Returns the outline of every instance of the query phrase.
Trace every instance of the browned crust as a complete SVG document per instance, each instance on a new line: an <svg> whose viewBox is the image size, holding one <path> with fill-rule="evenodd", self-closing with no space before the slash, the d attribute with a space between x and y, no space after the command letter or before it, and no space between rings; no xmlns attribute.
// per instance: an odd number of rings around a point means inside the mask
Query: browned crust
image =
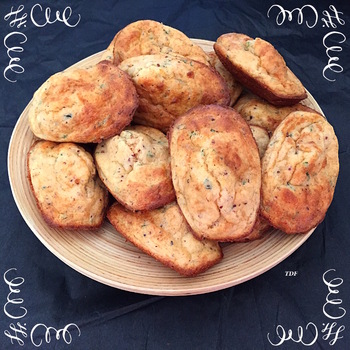
<svg viewBox="0 0 350 350"><path fill-rule="evenodd" d="M113 47L113 54L114 64L118 64L124 60L136 56L154 54L179 54L187 58L201 62L207 65L209 64L209 59L203 49L198 45L194 43L182 32L174 28L153 20L146 19L133 22L124 27L116 34L109 47Z"/></svg>
<svg viewBox="0 0 350 350"><path fill-rule="evenodd" d="M126 129L120 134L103 142L97 146L94 153L95 163L100 177L115 199L128 209L132 211L156 209L175 200L175 194L171 179L170 162L170 157L167 138L161 131L147 126L135 125Z"/></svg>
<svg viewBox="0 0 350 350"><path fill-rule="evenodd" d="M26 156L26 168L27 172L26 176L35 200L36 204L41 216L48 225L53 228L56 228L72 230L97 230L101 227L104 222L109 202L108 198L108 194L107 187L105 190L105 200L103 212L100 220L97 224L93 225L66 225L60 224L52 219L52 217L48 216L42 208L41 204L36 195L33 184L31 178L31 174L29 165L29 161L31 150L42 140L36 140L31 146ZM98 178L97 181L101 181Z"/></svg>
<svg viewBox="0 0 350 350"><path fill-rule="evenodd" d="M29 121L31 129L38 138L58 142L96 143L120 133L132 120L134 113L138 106L138 98L135 87L128 75L108 61L101 61L97 65L58 73L48 79L34 94L32 105L29 111Z"/></svg>
<svg viewBox="0 0 350 350"><path fill-rule="evenodd" d="M175 200L176 196L171 182L165 180L156 186L153 186L150 188L144 185L136 184L137 187L142 187L146 188L143 191L144 195L139 196L138 201L138 211L145 210L152 210L163 206ZM125 207L131 210L135 211L136 210L124 203Z"/></svg>
<svg viewBox="0 0 350 350"><path fill-rule="evenodd" d="M226 48L220 43L222 38L228 38L232 37L232 41L238 38L243 42L253 39L248 36L243 34L233 33L227 33L218 38L217 41L214 45L214 50L222 63L228 71L230 71L234 78L247 88L257 95L275 105L280 106L286 106L295 104L301 101L307 97L305 89L302 93L290 95L282 94L272 89L259 79L250 74L232 59L228 55L228 49ZM270 51L274 50L274 55L282 60L280 54L276 51L270 43L264 42L270 46ZM284 64L284 68L288 69ZM271 57L274 56L270 54Z"/></svg>
<svg viewBox="0 0 350 350"><path fill-rule="evenodd" d="M249 236L257 219L259 209L260 195L260 176L261 172L259 155L257 145L253 137L250 127L242 117L230 107L225 107L217 105L207 105L195 107L182 116L177 119L170 129L168 133L170 151L172 162L172 172L173 182L179 206L191 227L195 235L200 239L204 238L216 240L222 242L229 242ZM254 187L258 194L256 198L256 203L250 203L255 208L250 214L254 219L242 231L236 230L235 225L226 221L223 225L225 228L222 233L216 232L217 221L210 229L200 229L195 226L191 218L198 205L217 202L202 198L199 198L197 202L189 207L183 203L185 197L176 185L178 176L176 168L178 168L175 161L177 149L175 149L175 144L182 145L186 150L188 159L182 160L183 168L189 165L194 150L184 135L181 136L175 140L174 134L183 126L189 132L192 130L201 134L201 137L212 137L207 133L216 132L220 133L223 132L234 133L239 132L234 137L241 137L241 140L249 152L245 154L245 157L250 159L249 172L253 180L248 186L254 186L255 180L258 185ZM236 183L237 188L235 190L236 194L240 192L240 188L244 182L241 178L243 170L242 163L242 158L233 150L232 145L233 139L230 140L230 147L219 139L214 139L212 143L211 147L218 155L216 160L219 167L221 161L224 168L230 169L229 171L237 175L240 180ZM181 174L179 182L191 184L186 179L187 174ZM243 201L242 204L239 202L233 204L233 208L248 204ZM199 187L195 184L193 196L196 200L195 194L197 190L200 191ZM225 185L221 184L222 178L219 182L224 194L226 190ZM224 215L230 215L232 209ZM255 197L252 192L249 196ZM223 209L218 205L219 211ZM184 189L188 185L183 185ZM209 231L214 228L213 232Z"/></svg>
<svg viewBox="0 0 350 350"><path fill-rule="evenodd" d="M322 209L318 209L319 201L315 200L306 200L310 196L310 192L307 188L303 192L304 204L300 204L301 200L295 196L289 191L285 189L282 189L278 198L279 201L283 201L283 205L294 208L294 212L297 213L300 218L299 220L291 222L292 217L287 217L283 208L278 207L273 209L273 216L265 211L262 214L264 218L268 221L271 226L288 234L305 234L320 224L324 219L327 212ZM326 193L327 197L329 197L328 189L320 186L318 189L321 193ZM310 209L305 208L312 208L314 206L311 214L306 212ZM266 202L264 206L265 208L270 204ZM278 215L279 219L275 219Z"/></svg>
<svg viewBox="0 0 350 350"><path fill-rule="evenodd" d="M139 229L140 224L146 222L151 226L150 231L146 233L152 235L152 239L157 240L159 245L157 248L163 249L167 241L164 242L164 238L167 239L169 235L162 227L157 227L152 216L153 212L152 211L142 212L131 212L116 202L110 206L107 212L107 218L117 231L140 250L149 255L164 265L172 269L182 275L188 277L193 277L204 272L223 259L223 253L220 247L217 246L219 249L215 259L208 259L203 256L204 261L200 263L196 262L197 266L191 268L179 264L175 256L172 258L167 258L161 254L157 254L156 250L152 249L146 244L142 243L137 237L143 238L147 234L144 234ZM191 232L190 227L186 224L188 232ZM163 209L158 209L155 211L167 210L166 207ZM177 214L181 215L180 209ZM177 205L174 202L173 205ZM169 204L170 207L173 204Z"/></svg>
<svg viewBox="0 0 350 350"><path fill-rule="evenodd" d="M223 55L217 50L217 54L223 64L239 82L244 86L260 97L264 99L277 106L289 106L298 103L307 97L306 93L300 96L294 97L284 97L277 95L273 92L269 90L267 86L253 78L243 73L240 69L236 67Z"/></svg>
<svg viewBox="0 0 350 350"><path fill-rule="evenodd" d="M139 189L140 186L144 187L141 193L135 198L135 202L137 202L137 205L130 205L119 196L115 194L113 196L121 205L130 211L136 212L137 211L147 211L156 209L170 203L176 199L175 193L173 187L170 187L168 182L164 181L156 186L149 188L145 185L135 184L135 187ZM109 186L107 182L104 182L105 187L108 189L109 193L113 193L111 186ZM131 186L130 191L134 190Z"/></svg>
<svg viewBox="0 0 350 350"><path fill-rule="evenodd" d="M134 115L134 121L139 124L150 126L166 132L175 120L190 109L198 105L215 104L227 106L230 102L230 94L228 86L223 78L214 68L193 60L188 59L178 55L176 56L159 54L157 55L148 55L133 57L123 61L118 67L130 74L139 96L139 106ZM137 72L134 77L133 72ZM138 73L142 70L142 74Z"/></svg>
<svg viewBox="0 0 350 350"><path fill-rule="evenodd" d="M283 119L289 114L296 111L302 111L318 113L318 112L311 108L301 103L296 104L291 106L276 106L261 98L249 92L246 92L242 94L233 107L233 108L237 110L248 123L250 125L254 125L259 126L265 129L269 134L271 136L273 132Z"/></svg>
<svg viewBox="0 0 350 350"><path fill-rule="evenodd" d="M263 159L262 166L262 188L261 211L262 216L268 220L272 226L289 234L300 233L306 233L323 221L329 206L332 200L339 170L338 149L338 142L333 129L326 119L316 113L306 112L293 112L281 122L275 131Z"/></svg>

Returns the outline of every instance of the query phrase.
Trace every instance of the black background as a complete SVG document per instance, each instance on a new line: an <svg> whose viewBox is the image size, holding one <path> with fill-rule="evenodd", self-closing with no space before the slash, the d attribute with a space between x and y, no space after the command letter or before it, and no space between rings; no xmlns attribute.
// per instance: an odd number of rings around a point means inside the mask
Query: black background
<svg viewBox="0 0 350 350"><path fill-rule="evenodd" d="M315 324L319 332L316 343L311 347L288 340L276 349L350 349L350 253L349 201L350 155L349 143L350 93L350 29L350 7L348 1L311 1L307 3L316 9L319 22L311 29L306 23L313 24L315 16L310 7L305 7L303 23L298 24L296 13L290 23L287 18L281 26L276 23L278 10L276 6L267 14L270 7L277 4L290 10L307 4L300 1L208 1L150 1L132 0L96 2L91 0L65 1L2 1L0 5L0 73L10 64L3 41L7 34L16 31L24 33L27 39L19 56L24 73L10 76L18 82L10 83L0 74L0 256L0 271L1 277L8 269L17 268L11 275L25 278L19 293L28 314L17 322L26 323L27 334L34 325L40 323L60 329L70 323L78 324L81 334L72 328L72 343L68 345L54 337L48 345L43 338L42 349L273 349L266 335L277 344L278 340L275 336L277 324L293 331L293 338L297 339L297 328L304 327L304 343L310 342L313 337L311 324L306 330L308 322ZM30 230L17 209L11 193L7 171L7 154L10 137L17 120L37 88L51 75L90 55L105 49L117 32L126 25L138 19L153 19L181 30L189 37L212 40L226 32L241 32L253 37L261 37L269 41L281 52L289 66L312 94L333 126L339 140L340 171L334 199L325 219L307 241L293 254L273 269L254 279L232 288L204 295L181 297L160 297L137 294L108 287L85 277L68 267L45 248ZM72 7L71 23L75 23L80 15L80 21L74 29L58 22L38 28L27 18L26 26L12 27L5 17L10 11L24 5L23 13L27 13L36 4L62 12L67 5ZM335 269L328 275L343 279L337 295L347 313L340 320L329 320L322 311L328 292L321 276L329 269ZM327 76L336 81L330 82L324 78L322 73L329 60L322 40L328 32L342 32L347 39L342 44L336 43L339 38L335 33L329 43L342 47L342 51L329 53L340 58L337 62L344 70L338 74L327 70ZM35 349L27 335L22 348L16 341L13 345L5 333L16 320L11 320L0 310L0 349ZM332 346L321 331L326 323L337 322L334 331L345 325L337 342ZM338 15L345 23L333 20L337 27L326 27L324 10L331 12L330 4L342 13ZM5 305L9 289L2 277L0 281L0 307ZM295 277L286 277L286 271L298 271ZM42 23L39 8L37 7L37 22Z"/></svg>

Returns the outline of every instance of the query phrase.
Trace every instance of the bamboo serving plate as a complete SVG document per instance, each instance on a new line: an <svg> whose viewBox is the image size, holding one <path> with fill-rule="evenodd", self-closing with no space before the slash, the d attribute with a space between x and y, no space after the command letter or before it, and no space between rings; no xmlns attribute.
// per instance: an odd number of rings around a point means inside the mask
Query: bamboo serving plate
<svg viewBox="0 0 350 350"><path fill-rule="evenodd" d="M27 179L26 164L27 153L35 139L29 127L28 118L29 103L19 118L13 131L8 150L8 171L10 184L14 199L21 214L28 226L49 251L69 266L84 275L101 283L124 290L139 293L153 295L173 296L203 294L227 288L244 282L264 273L284 260L303 244L310 236L314 229L305 234L299 235L288 235L280 231L271 229L262 239L246 243L224 244L223 249L224 257L222 261L205 272L195 277L184 277L145 254L128 242L106 221L98 231L73 231L51 228L46 224L38 210ZM79 62L68 68L86 67L95 64L101 60L103 52L99 52ZM193 39L195 43L199 44L207 53L213 50L213 42L205 40ZM303 103L323 114L319 106L309 92L308 97Z"/></svg>

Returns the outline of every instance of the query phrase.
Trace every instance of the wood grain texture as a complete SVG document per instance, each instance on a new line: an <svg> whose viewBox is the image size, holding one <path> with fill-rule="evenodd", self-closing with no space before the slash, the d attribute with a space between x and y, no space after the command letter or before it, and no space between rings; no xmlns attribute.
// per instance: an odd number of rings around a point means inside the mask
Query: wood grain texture
<svg viewBox="0 0 350 350"><path fill-rule="evenodd" d="M223 245L224 257L222 261L207 271L193 278L183 277L140 251L116 232L112 225L106 221L104 225L97 232L89 231L73 231L49 228L41 217L30 189L26 173L26 155L34 139L28 123L28 105L19 118L11 137L8 154L8 172L13 196L20 212L29 227L46 248L67 265L84 275L101 283L124 290L145 294L171 296L203 294L227 288L249 280L267 271L285 259L304 243L312 233L314 229L303 235L288 235L276 230L272 230L261 239L247 243L238 243ZM86 67L99 61L104 52L100 52L85 59L70 67ZM213 42L203 40L191 39L208 52L212 51ZM320 108L309 92L305 104L323 114Z"/></svg>

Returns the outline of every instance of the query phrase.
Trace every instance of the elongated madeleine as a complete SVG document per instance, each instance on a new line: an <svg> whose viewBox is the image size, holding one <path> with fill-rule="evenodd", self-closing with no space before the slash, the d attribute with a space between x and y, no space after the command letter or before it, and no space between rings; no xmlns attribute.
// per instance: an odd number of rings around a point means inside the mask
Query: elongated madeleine
<svg viewBox="0 0 350 350"><path fill-rule="evenodd" d="M240 83L257 95L275 105L285 106L296 104L307 97L306 91L301 82L287 66L281 54L274 48L272 44L260 38L252 38L244 34L238 33L228 33L220 36L214 45L214 49L220 60L223 64Z"/></svg>
<svg viewBox="0 0 350 350"><path fill-rule="evenodd" d="M121 133L98 144L95 150L94 154L97 170L101 179L114 197L122 204L130 210L134 211L139 210L149 210L157 208L169 203L175 199L175 195L171 179L170 168L170 157L167 137L160 130L145 126L136 125L125 128Z"/></svg>
<svg viewBox="0 0 350 350"><path fill-rule="evenodd" d="M201 47L195 43L182 32L174 28L153 20L139 20L129 24L120 30L115 36L109 46L112 50L113 54L113 63L117 64L128 58L137 56L153 54L178 54L190 59L198 61L208 65L210 60L207 55Z"/></svg>
<svg viewBox="0 0 350 350"><path fill-rule="evenodd" d="M223 78L211 67L199 62L180 56L158 54L156 55L146 55L128 58L121 63L118 67L129 75L134 83L138 94L140 102L133 119L136 123L153 127L163 131L167 131L176 118L195 106L211 104L228 105L230 102L230 95L228 87Z"/></svg>
<svg viewBox="0 0 350 350"><path fill-rule="evenodd" d="M249 126L237 112L230 108L213 105L196 107L176 120L169 133L172 177L178 203L191 228L198 237L212 239L220 241L231 241L241 239L249 235L255 223L260 202L261 167L258 149Z"/></svg>
<svg viewBox="0 0 350 350"><path fill-rule="evenodd" d="M129 76L108 61L102 61L97 64L86 68L78 68L57 73L47 79L34 94L28 116L30 127L35 136L42 139L57 142L96 143L120 133L131 121L135 110L138 105L138 96Z"/></svg>
<svg viewBox="0 0 350 350"><path fill-rule="evenodd" d="M57 143L49 141L38 141L33 144L28 153L27 158L27 167L28 177L31 189L35 197L38 208L45 221L51 226L69 229L93 229L101 226L105 217L105 214L108 203L108 195L107 190L98 177L92 157L85 149L80 146L73 143Z"/></svg>
<svg viewBox="0 0 350 350"><path fill-rule="evenodd" d="M172 269L185 276L194 276L203 272L221 260L223 256L222 250L217 242L206 240L200 240L196 239L175 201L161 208L149 211L137 212L133 212L129 211L116 202L109 209L107 215L109 220L119 233L141 250Z"/></svg>
<svg viewBox="0 0 350 350"><path fill-rule="evenodd" d="M338 141L333 129L326 119L317 113L297 111L290 114L282 121L273 134L262 161L262 191L261 214L275 227L287 233L305 233L320 223L323 219L332 200L339 170L338 149Z"/></svg>

